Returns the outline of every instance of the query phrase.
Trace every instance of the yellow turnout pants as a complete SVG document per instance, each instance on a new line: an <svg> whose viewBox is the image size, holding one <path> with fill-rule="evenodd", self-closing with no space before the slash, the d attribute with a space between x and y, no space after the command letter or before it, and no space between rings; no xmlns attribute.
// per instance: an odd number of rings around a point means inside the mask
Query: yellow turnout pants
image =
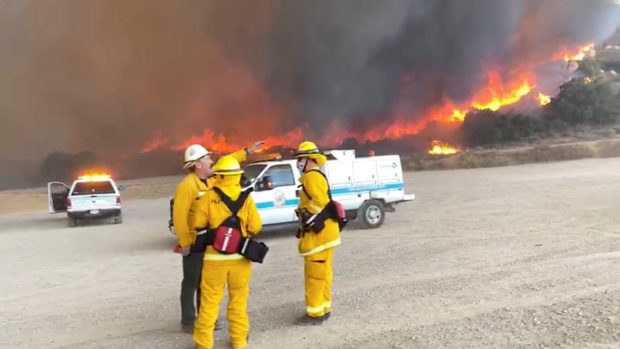
<svg viewBox="0 0 620 349"><path fill-rule="evenodd" d="M308 316L315 317L320 317L331 311L332 268L333 248L331 248L322 252L309 256L304 257L305 294L306 306L306 312Z"/></svg>
<svg viewBox="0 0 620 349"><path fill-rule="evenodd" d="M225 286L228 286L229 300L227 311L229 327L229 339L233 348L244 348L247 344L247 338L249 331L249 320L247 312L247 302L249 294L249 287L251 272L251 262L245 259L216 261L204 260L201 283L201 300L199 313L195 323L193 337L198 349L211 349L214 344L214 326L218 317L219 305L224 295Z"/></svg>

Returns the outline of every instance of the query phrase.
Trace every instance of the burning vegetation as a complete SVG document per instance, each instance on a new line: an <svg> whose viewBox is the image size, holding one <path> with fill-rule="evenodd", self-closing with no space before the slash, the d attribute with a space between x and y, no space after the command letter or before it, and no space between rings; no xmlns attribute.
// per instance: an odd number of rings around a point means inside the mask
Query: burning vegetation
<svg viewBox="0 0 620 349"><path fill-rule="evenodd" d="M389 123L377 123L375 129L362 132L356 132L350 129L344 129L338 125L333 125L327 128L323 138L319 138L321 143L336 145L341 143L346 139L354 139L360 142L376 142L386 139L399 139L404 137L413 136L425 131L430 124L461 124L471 115L476 115L482 112L500 112L506 108L524 103L528 97L535 101L537 106L548 106L552 101L551 97L537 90L537 82L544 77L537 77L533 72L536 67L531 67L532 71L523 71L513 74L514 78L503 78L498 71L488 71L483 85L473 93L473 97L469 101L458 104L446 98L436 105L429 108L423 116L415 118L408 122L406 116L396 117ZM180 150L193 143L207 144L216 152L231 152L243 146L222 134L206 129L199 135L195 135L176 145L170 145L168 139L162 138L160 133L143 147L142 152L149 152L167 146L175 150ZM577 46L571 51L564 49L560 52L552 55L544 64L556 64L562 61L582 61L587 57L595 57L595 51L593 43L581 46ZM273 147L281 146L292 147L306 136L300 127L279 136L267 136L267 147ZM428 153L434 155L448 155L457 153L461 151L460 146L453 146L433 140ZM590 84L592 80L591 76L578 79L582 84ZM481 139L485 139L487 135L480 135Z"/></svg>
<svg viewBox="0 0 620 349"><path fill-rule="evenodd" d="M460 152L460 150L458 147L452 146L446 143L443 143L439 141L434 141L431 143L431 147L428 152L428 153L432 155L451 155Z"/></svg>
<svg viewBox="0 0 620 349"><path fill-rule="evenodd" d="M551 97L542 93L539 93L538 96L538 101L541 106L544 106L550 103L551 101Z"/></svg>

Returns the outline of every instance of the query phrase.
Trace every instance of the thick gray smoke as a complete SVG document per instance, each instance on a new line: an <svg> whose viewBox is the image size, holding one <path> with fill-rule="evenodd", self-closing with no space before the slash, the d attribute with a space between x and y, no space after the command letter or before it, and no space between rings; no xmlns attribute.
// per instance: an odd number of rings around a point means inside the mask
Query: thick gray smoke
<svg viewBox="0 0 620 349"><path fill-rule="evenodd" d="M267 52L271 53L269 81L278 97L297 101L297 115L303 120L311 120L316 129L320 129L324 120L342 119L353 125L359 125L360 119L368 121L361 125L368 126L377 119L387 117L399 96L403 75L408 74L411 78L413 92L409 98L411 116L440 102L444 96L454 100L470 97L473 88L478 87L486 69L498 65L507 69L526 62L547 58L564 45L600 40L613 31L620 21L618 7L603 1L573 0L484 0L468 1L446 0L424 1L367 1L345 2L313 1L302 4L287 2L275 24L275 32L279 35Z"/></svg>
<svg viewBox="0 0 620 349"><path fill-rule="evenodd" d="M602 40L614 31L620 20L620 6L601 0L353 0L185 1L151 0L71 1L3 0L0 4L0 159L40 159L51 151L92 151L103 157L135 153L158 132L175 145L208 127L245 143L307 124L314 133L324 130L328 122L335 121L360 130L391 116L394 104L401 96L404 79L409 79L411 92L405 107L411 119L446 96L457 101L469 97L489 66L509 67L549 56L563 45Z"/></svg>

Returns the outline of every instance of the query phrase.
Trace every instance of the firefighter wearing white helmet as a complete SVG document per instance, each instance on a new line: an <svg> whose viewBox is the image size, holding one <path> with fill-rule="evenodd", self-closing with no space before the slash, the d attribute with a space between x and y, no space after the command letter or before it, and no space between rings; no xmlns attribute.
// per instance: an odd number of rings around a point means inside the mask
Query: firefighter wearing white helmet
<svg viewBox="0 0 620 349"><path fill-rule="evenodd" d="M201 145L197 144L193 144L186 148L184 155L184 159L185 163L183 168L189 168L196 165L199 160L205 157L211 153L205 148Z"/></svg>
<svg viewBox="0 0 620 349"><path fill-rule="evenodd" d="M295 322L299 325L320 325L331 316L331 307L332 263L334 248L341 244L339 223L333 219L319 219L323 217L322 213L330 202L329 183L319 167L325 165L326 157L313 142L305 141L299 145L295 154L298 161L298 167L303 173L299 180L301 184L300 198L297 210L300 226L298 237L300 238L298 248L300 254L304 259L305 292L306 314Z"/></svg>
<svg viewBox="0 0 620 349"><path fill-rule="evenodd" d="M193 221L196 201L207 192L212 185L212 178L213 172L211 168L213 161L210 156L210 152L200 144L192 144L185 150L183 168L188 170L189 174L179 183L174 194L173 223L178 241L178 249L183 257L183 278L180 297L181 307L181 328L188 333L192 333L197 312L195 301L197 298L199 307L200 292L199 287L204 252L192 252L191 248L196 238L196 233ZM255 152L262 148L264 142L258 142L248 148L229 154L240 163L246 161L246 156Z"/></svg>
<svg viewBox="0 0 620 349"><path fill-rule="evenodd" d="M201 303L193 337L198 349L212 349L214 342L214 327L218 314L219 306L226 289L228 290L228 300L227 313L229 322L228 329L232 348L237 349L246 348L249 330L249 319L247 311L247 304L249 293L249 286L252 269L250 260L238 253L226 254L218 252L213 246L207 246L204 258L203 271L201 285ZM227 221L231 216L231 209L226 202L228 200L238 205L239 209L236 213L239 221L239 231L244 238L256 236L260 231L262 225L260 216L252 197L245 193L241 192L240 180L243 172L238 161L233 156L222 156L213 167L215 175L214 190L209 190L197 203L196 213L194 217L194 226L212 232Z"/></svg>

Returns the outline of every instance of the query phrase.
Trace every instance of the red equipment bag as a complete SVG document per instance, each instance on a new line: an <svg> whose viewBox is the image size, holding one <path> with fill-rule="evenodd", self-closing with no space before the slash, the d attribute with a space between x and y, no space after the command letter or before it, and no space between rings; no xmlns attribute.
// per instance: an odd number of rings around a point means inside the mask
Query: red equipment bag
<svg viewBox="0 0 620 349"><path fill-rule="evenodd" d="M220 188L214 187L213 190L219 195L221 199L231 212L231 216L225 219L218 227L213 230L213 241L212 246L217 251L224 254L229 254L238 253L240 250L241 244L244 239L241 230L241 222L237 214L243 205L248 196L249 192L242 192L238 199L234 201L227 196Z"/></svg>

